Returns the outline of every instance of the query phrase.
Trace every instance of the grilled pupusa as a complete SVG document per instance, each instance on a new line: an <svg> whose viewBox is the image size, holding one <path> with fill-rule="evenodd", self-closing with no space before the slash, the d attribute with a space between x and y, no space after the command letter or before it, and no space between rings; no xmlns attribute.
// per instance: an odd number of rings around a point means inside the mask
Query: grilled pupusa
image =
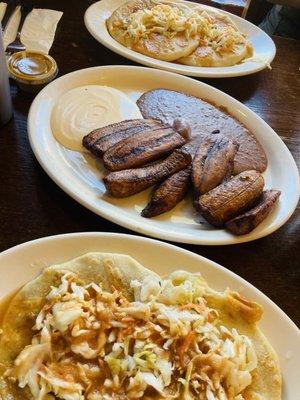
<svg viewBox="0 0 300 400"><path fill-rule="evenodd" d="M251 171L245 171L234 177L230 180L218 186L207 193L199 197L195 204L196 207L208 222L217 227L221 227L228 221L252 207L261 195L264 187L264 180L259 172L253 170Z"/></svg>
<svg viewBox="0 0 300 400"><path fill-rule="evenodd" d="M227 15L198 5L189 7L185 2L179 1L132 0L120 6L106 21L109 33L116 41L132 50L153 58L165 61L174 61L187 65L207 67L224 67L234 65L253 55L252 44Z"/></svg>
<svg viewBox="0 0 300 400"><path fill-rule="evenodd" d="M134 51L138 52L147 56L166 61L173 61L190 54L197 48L199 41L199 35L197 32L187 35L185 31L177 28L177 30L171 29L166 32L162 32L164 29L162 22L166 20L171 12L173 15L173 25L184 24L188 25L188 20L184 21L185 13L176 17L175 11L179 9L170 4L169 5L159 4L155 1L151 0L132 0L118 7L107 20L107 28L111 36L118 42ZM159 19L163 20L159 24L155 23ZM142 23L146 17L148 23Z"/></svg>
<svg viewBox="0 0 300 400"><path fill-rule="evenodd" d="M280 191L276 190L265 190L262 195L255 207L229 221L225 225L227 230L236 235L243 235L249 233L259 225L269 214L272 210L274 206L280 195Z"/></svg>
<svg viewBox="0 0 300 400"><path fill-rule="evenodd" d="M164 160L148 166L139 168L111 172L103 179L108 193L115 197L127 197L140 192L149 187L161 181L169 176L186 167L191 163L191 155L183 150L177 149Z"/></svg>
<svg viewBox="0 0 300 400"><path fill-rule="evenodd" d="M244 34L240 32L238 28L228 16L218 12L210 12L210 16L213 20L213 30L215 35L216 35L214 39L210 40L206 38L201 38L199 45L195 51L191 54L178 60L178 62L187 65L203 67L224 67L238 64L240 61L250 57L253 55L253 48L251 44ZM214 43L212 46L212 40Z"/></svg>
<svg viewBox="0 0 300 400"><path fill-rule="evenodd" d="M104 166L108 169L114 171L142 166L150 162L155 161L173 151L174 149L183 145L185 141L181 135L168 126L163 125L159 128L155 127L138 133L128 138L122 140L111 147L104 153L103 160Z"/></svg>
<svg viewBox="0 0 300 400"><path fill-rule="evenodd" d="M0 346L0 399L5 400L97 400L103 399L122 400L137 399L146 400L205 400L209 399L280 400L282 381L278 357L257 324L263 314L263 308L258 304L229 289L217 292L200 274L177 270L162 278L127 255L95 252L86 254L58 265L48 266L38 277L21 288L8 305L1 325Z"/></svg>
<svg viewBox="0 0 300 400"><path fill-rule="evenodd" d="M227 137L221 134L214 134L203 141L196 152L192 165L192 182L197 193L201 195L207 192L220 184L226 176L231 176L233 169L234 158L238 150L239 146Z"/></svg>
<svg viewBox="0 0 300 400"><path fill-rule="evenodd" d="M83 138L83 146L93 153L95 155L101 157L109 148L117 143L122 140L130 137L136 134L145 130L150 129L161 128L162 124L160 121L152 119L135 119L131 120L126 120L118 123L112 124L102 128L94 130Z"/></svg>
<svg viewBox="0 0 300 400"><path fill-rule="evenodd" d="M191 166L190 166L172 175L162 182L158 188L154 190L149 203L147 205L142 211L141 216L149 218L159 215L168 211L175 207L185 196L190 186L190 182Z"/></svg>

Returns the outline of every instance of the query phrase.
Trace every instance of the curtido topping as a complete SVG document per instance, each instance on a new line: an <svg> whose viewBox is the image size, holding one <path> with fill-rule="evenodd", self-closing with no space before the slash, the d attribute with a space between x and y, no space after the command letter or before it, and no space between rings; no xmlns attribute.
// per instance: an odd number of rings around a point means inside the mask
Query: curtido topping
<svg viewBox="0 0 300 400"><path fill-rule="evenodd" d="M58 285L51 288L33 326L34 335L31 344L25 347L17 357L12 368L5 374L8 378L16 381L20 388L28 387L34 400L51 399L52 395L65 400L90 400L156 398L191 400L244 400L243 392L252 382L251 372L257 367L256 354L250 339L234 329L230 330L219 324L218 312L206 304L205 295L210 290L200 275L179 271L172 273L166 280L149 276L142 281L132 280L131 285L135 300L129 301L122 292L112 287L111 292L104 290L99 282L85 285L75 273L63 271Z"/></svg>
<svg viewBox="0 0 300 400"><path fill-rule="evenodd" d="M220 24L216 18L205 11L195 8L183 7L165 4L158 4L150 9L145 9L139 10L114 23L124 30L127 35L136 42L143 38L147 38L152 34L161 34L171 38L182 32L186 38L195 37L201 39L202 43L210 46L215 50L219 52L227 52L233 50L235 45L245 43L246 37L232 24Z"/></svg>

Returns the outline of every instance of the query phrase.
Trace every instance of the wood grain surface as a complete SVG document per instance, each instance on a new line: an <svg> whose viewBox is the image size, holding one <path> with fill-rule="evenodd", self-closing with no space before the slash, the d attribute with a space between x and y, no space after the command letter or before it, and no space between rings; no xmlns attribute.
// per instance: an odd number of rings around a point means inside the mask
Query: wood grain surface
<svg viewBox="0 0 300 400"><path fill-rule="evenodd" d="M54 184L50 178L45 174L33 155L28 141L26 125L28 112L33 96L20 91L12 83L11 88L14 107L14 119L0 130L0 167L1 173L0 196L0 251L20 243L41 237L68 232L99 231L127 233L131 232L101 218L79 205ZM250 243L231 246L217 247L182 245L180 246L209 258L232 270L259 288L276 303L293 319L296 324L300 325L300 224L299 207L284 227L267 237ZM300 42L274 37L278 52L271 69L249 76L235 78L205 81L238 99L258 114L278 133L290 150L299 166L300 162L300 72ZM35 0L35 6L54 8L64 12L51 53L58 62L61 75L79 69L98 65L117 64L136 65L113 53L98 43L88 34L83 22L84 11L93 1L81 1Z"/></svg>

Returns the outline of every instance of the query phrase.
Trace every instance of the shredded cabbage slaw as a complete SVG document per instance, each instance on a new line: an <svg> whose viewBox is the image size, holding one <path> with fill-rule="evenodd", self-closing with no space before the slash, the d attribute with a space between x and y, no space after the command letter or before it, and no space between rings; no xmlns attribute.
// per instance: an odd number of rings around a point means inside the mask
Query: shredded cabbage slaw
<svg viewBox="0 0 300 400"><path fill-rule="evenodd" d="M154 33L161 34L170 38L174 37L180 32L184 33L186 38L197 37L204 44L211 47L219 53L234 51L235 46L246 43L246 36L239 31L233 24L221 24L215 17L200 9L185 7L178 7L173 5L163 4L156 4L153 8L149 9L138 10L127 17L115 22L118 27L124 29L126 35L136 43L143 38L148 38Z"/></svg>
<svg viewBox="0 0 300 400"><path fill-rule="evenodd" d="M200 275L179 271L172 273L166 280L148 276L141 282L134 279L131 283L135 301L130 301L119 291L111 287L111 292L104 290L99 282L84 285L76 274L64 271L57 286L51 288L33 326L34 335L31 344L25 347L17 357L11 369L7 371L6 376L17 383L20 388L28 387L34 400L47 400L55 397L66 400L88 400L158 398L190 400L244 400L243 392L252 382L252 372L257 366L256 353L249 338L218 324L218 311L208 307L204 295L209 288Z"/></svg>

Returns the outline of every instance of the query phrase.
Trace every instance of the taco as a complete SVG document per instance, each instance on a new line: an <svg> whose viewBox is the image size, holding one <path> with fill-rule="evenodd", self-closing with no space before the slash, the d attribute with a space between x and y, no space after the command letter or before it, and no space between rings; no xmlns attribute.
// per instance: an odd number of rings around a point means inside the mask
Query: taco
<svg viewBox="0 0 300 400"><path fill-rule="evenodd" d="M238 293L228 290L217 292L210 288L200 274L177 271L163 279L128 256L98 253L90 253L62 264L46 268L40 276L23 287L12 300L4 317L0 345L0 398L4 400L51 400L55 399L76 400L134 399L225 400L281 400L281 376L277 358L271 346L256 325L262 314L260 306L241 297Z"/></svg>

